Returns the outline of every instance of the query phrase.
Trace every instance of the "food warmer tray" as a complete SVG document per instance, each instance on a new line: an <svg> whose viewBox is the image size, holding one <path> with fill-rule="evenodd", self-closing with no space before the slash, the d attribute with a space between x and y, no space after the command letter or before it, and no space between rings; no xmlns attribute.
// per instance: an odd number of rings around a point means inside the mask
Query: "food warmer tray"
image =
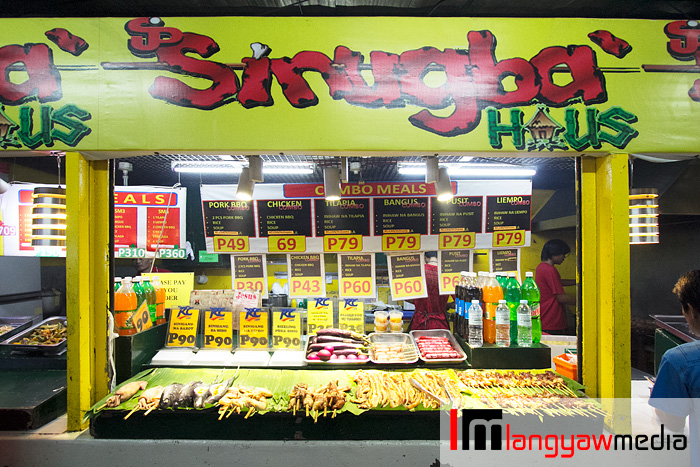
<svg viewBox="0 0 700 467"><path fill-rule="evenodd" d="M402 355L403 359L399 361L376 360L374 350L370 350L370 361L376 364L411 364L417 362L419 358L419 351L412 336L410 334L402 333L372 333L367 337L372 344L402 344Z"/></svg>
<svg viewBox="0 0 700 467"><path fill-rule="evenodd" d="M67 324L67 317L53 317L44 320L34 325L0 344L7 349L28 352L39 352L47 354L58 354L67 348L67 339L64 339L57 344L49 345L14 344L14 342L19 342L24 338L30 336L34 330L44 325L51 325L59 323L63 324L65 327Z"/></svg>
<svg viewBox="0 0 700 467"><path fill-rule="evenodd" d="M0 317L0 327L7 325L8 326L12 326L12 329L3 333L0 333L0 342L8 339L18 333L23 331L32 325L33 321L33 317Z"/></svg>
<svg viewBox="0 0 700 467"><path fill-rule="evenodd" d="M459 358L441 359L424 359L419 350L420 359L427 364L438 363L453 363L465 361L467 357L464 351L458 343L453 334L449 330L441 329L435 329L431 330L414 330L410 332L416 344L417 349L418 348L417 339L422 336L429 337L446 337L452 347L460 356Z"/></svg>
<svg viewBox="0 0 700 467"><path fill-rule="evenodd" d="M682 315L650 315L653 320L662 328L667 330L677 337L678 337L686 342L692 342L699 339L695 336L694 336L689 327L685 319Z"/></svg>

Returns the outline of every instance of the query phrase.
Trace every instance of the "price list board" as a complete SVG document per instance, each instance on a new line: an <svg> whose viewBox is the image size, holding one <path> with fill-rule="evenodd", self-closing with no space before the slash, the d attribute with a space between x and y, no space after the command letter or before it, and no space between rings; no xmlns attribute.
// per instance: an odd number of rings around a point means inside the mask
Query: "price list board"
<svg viewBox="0 0 700 467"><path fill-rule="evenodd" d="M443 233L462 232L467 232L482 233L483 196L456 196L451 200L444 202L438 201L437 198L430 198L431 202L431 234L436 235Z"/></svg>
<svg viewBox="0 0 700 467"><path fill-rule="evenodd" d="M259 254L259 255L231 255L232 271L232 279L233 289L242 290L242 289L253 290L260 290L263 294L262 298L267 298L267 280L266 255Z"/></svg>
<svg viewBox="0 0 700 467"><path fill-rule="evenodd" d="M261 200L257 201L257 205L259 232L259 237L267 237L279 235L290 236L298 236L311 237L313 234L312 228L311 203L311 199L291 199L289 200Z"/></svg>
<svg viewBox="0 0 700 467"><path fill-rule="evenodd" d="M516 248L512 249L496 249L490 250L490 272L519 272L519 254L520 250Z"/></svg>
<svg viewBox="0 0 700 467"><path fill-rule="evenodd" d="M490 233L507 230L518 230L527 231L531 230L531 195L525 196L487 196L487 202L486 225L486 232Z"/></svg>
<svg viewBox="0 0 700 467"><path fill-rule="evenodd" d="M382 236L386 234L413 234L428 235L428 213L429 197L413 197L411 198L374 198L374 236Z"/></svg>
<svg viewBox="0 0 700 467"><path fill-rule="evenodd" d="M115 207L114 212L114 244L123 247L134 247L137 245L138 237L138 215L137 208L133 207Z"/></svg>
<svg viewBox="0 0 700 467"><path fill-rule="evenodd" d="M376 296L375 283L375 270L374 266L375 256L371 254L342 254L338 255L339 269L339 296L345 298L345 297L368 298Z"/></svg>
<svg viewBox="0 0 700 467"><path fill-rule="evenodd" d="M409 254L400 254L388 255L389 265L389 276L391 287L392 300L400 300L427 297L427 291L425 281L424 270L423 253L413 253Z"/></svg>
<svg viewBox="0 0 700 467"><path fill-rule="evenodd" d="M337 234L370 236L370 198L350 198L336 201L328 201L324 199L318 199L314 200L316 226L316 236L321 237L328 235L339 235Z"/></svg>
<svg viewBox="0 0 700 467"><path fill-rule="evenodd" d="M254 206L253 202L246 201L220 200L207 200L202 202L204 221L205 237L224 236L240 236L255 237L255 227Z"/></svg>
<svg viewBox="0 0 700 467"><path fill-rule="evenodd" d="M460 279L460 275L461 271L472 271L472 257L471 250L447 250L439 252L438 272L439 276L440 294L445 295L454 294L455 288Z"/></svg>
<svg viewBox="0 0 700 467"><path fill-rule="evenodd" d="M178 210L159 207L149 207L146 214L147 216L146 240L147 250L154 251L158 245L167 248L173 248L181 246L180 242L179 219L180 211Z"/></svg>
<svg viewBox="0 0 700 467"><path fill-rule="evenodd" d="M323 259L323 255L319 254L290 254L287 261L289 282L289 294L290 298L305 298L313 296L325 296L325 276Z"/></svg>

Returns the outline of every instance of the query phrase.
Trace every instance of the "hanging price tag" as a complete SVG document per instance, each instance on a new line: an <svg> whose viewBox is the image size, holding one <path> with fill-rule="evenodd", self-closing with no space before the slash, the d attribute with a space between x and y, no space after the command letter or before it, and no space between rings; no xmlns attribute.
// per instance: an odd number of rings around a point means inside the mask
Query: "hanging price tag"
<svg viewBox="0 0 700 467"><path fill-rule="evenodd" d="M421 239L419 234L392 234L390 235L382 235L382 251L397 251L416 250L420 249Z"/></svg>
<svg viewBox="0 0 700 467"><path fill-rule="evenodd" d="M417 296L425 295L424 284L420 278L405 278L403 279L394 279L392 282L392 298L395 300L399 300L411 298Z"/></svg>
<svg viewBox="0 0 700 467"><path fill-rule="evenodd" d="M304 277L302 278L293 278L290 284L290 296L307 296L320 294L322 289L322 277Z"/></svg>
<svg viewBox="0 0 700 467"><path fill-rule="evenodd" d="M439 249L443 250L444 249L450 250L451 249L467 249L475 247L475 232L456 232L454 233L441 233L439 236Z"/></svg>
<svg viewBox="0 0 700 467"><path fill-rule="evenodd" d="M231 255L233 282L233 290L258 290L262 292L264 297L266 297L266 289L267 277L265 265L266 265L265 255Z"/></svg>
<svg viewBox="0 0 700 467"><path fill-rule="evenodd" d="M249 251L249 236L214 236L213 241L213 247L215 252L220 253L243 253Z"/></svg>
<svg viewBox="0 0 700 467"><path fill-rule="evenodd" d="M461 277L460 273L444 273L440 275L440 287L441 295L443 291L449 294L454 293L455 287L459 282Z"/></svg>
<svg viewBox="0 0 700 467"><path fill-rule="evenodd" d="M233 325L232 312L228 312L221 308L212 308L204 313L204 349L231 349L233 346Z"/></svg>
<svg viewBox="0 0 700 467"><path fill-rule="evenodd" d="M323 260L323 254L306 254L298 255L290 254L288 258L289 296L293 298L300 298L325 295L325 284L324 280L325 276Z"/></svg>
<svg viewBox="0 0 700 467"><path fill-rule="evenodd" d="M324 252L343 252L362 251L363 248L362 235L327 235L323 237L324 243Z"/></svg>
<svg viewBox="0 0 700 467"><path fill-rule="evenodd" d="M344 297L371 297L375 296L372 278L342 278L340 285L340 295Z"/></svg>
<svg viewBox="0 0 700 467"><path fill-rule="evenodd" d="M493 247L510 247L523 246L525 243L525 230L514 230L512 231L497 231L493 233Z"/></svg>
<svg viewBox="0 0 700 467"><path fill-rule="evenodd" d="M146 248L119 248L117 251L117 258L145 258L146 254Z"/></svg>
<svg viewBox="0 0 700 467"><path fill-rule="evenodd" d="M307 335L315 334L318 329L333 328L333 303L330 298L316 298L308 300L307 315Z"/></svg>
<svg viewBox="0 0 700 467"><path fill-rule="evenodd" d="M134 314L132 320L137 333L144 331L152 327L152 323L147 302L145 299L142 304Z"/></svg>
<svg viewBox="0 0 700 467"><path fill-rule="evenodd" d="M271 252L287 253L302 252L306 252L306 237L302 236L272 236L268 238L268 251Z"/></svg>
<svg viewBox="0 0 700 467"><path fill-rule="evenodd" d="M345 299L340 302L338 315L339 321L339 328L343 330L349 330L364 334L365 323L364 320L364 303L356 299Z"/></svg>
<svg viewBox="0 0 700 467"><path fill-rule="evenodd" d="M244 312L240 312L239 331L239 348L244 349L268 349L269 339L268 313L260 308L247 308Z"/></svg>
<svg viewBox="0 0 700 467"><path fill-rule="evenodd" d="M195 345L199 321L199 310L188 306L180 306L177 312L173 311L171 314L166 341L166 347L194 347Z"/></svg>
<svg viewBox="0 0 700 467"><path fill-rule="evenodd" d="M389 275L391 286L392 300L398 300L427 297L425 285L423 254L421 253L412 253L410 254L396 254L388 256L389 264Z"/></svg>
<svg viewBox="0 0 700 467"><path fill-rule="evenodd" d="M374 254L351 254L338 254L339 287L340 297L347 298L367 298L376 296L375 283Z"/></svg>
<svg viewBox="0 0 700 467"><path fill-rule="evenodd" d="M301 346L301 314L296 308L283 308L278 311L272 311L273 322L272 327L272 348L277 349L299 349Z"/></svg>
<svg viewBox="0 0 700 467"><path fill-rule="evenodd" d="M439 265L438 269L439 277L439 290L441 295L450 295L455 293L455 287L459 282L461 275L461 271L467 271L471 270L471 258L472 252L469 250L441 250L439 253Z"/></svg>

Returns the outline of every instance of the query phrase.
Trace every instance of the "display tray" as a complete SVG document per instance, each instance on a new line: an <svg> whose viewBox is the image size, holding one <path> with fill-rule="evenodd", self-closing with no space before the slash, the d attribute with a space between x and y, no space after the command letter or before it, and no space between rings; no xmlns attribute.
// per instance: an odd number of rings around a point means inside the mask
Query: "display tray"
<svg viewBox="0 0 700 467"><path fill-rule="evenodd" d="M368 337L372 345L370 353L370 360L376 364L411 364L417 362L419 358L419 353L412 336L404 333L371 333ZM396 358L387 358L387 352L381 350L391 350L396 349L396 352L392 352Z"/></svg>
<svg viewBox="0 0 700 467"><path fill-rule="evenodd" d="M34 331L43 326L60 324L67 327L67 321L66 317L53 317L44 320L6 340L0 345L7 349L16 351L33 352L48 354L58 354L64 351L67 346L67 340L65 337L58 343L49 345L35 344L21 344L22 339L30 337Z"/></svg>
<svg viewBox="0 0 700 467"><path fill-rule="evenodd" d="M682 315L651 315L651 317L661 328L665 329L686 342L692 342L697 340L690 329L685 319Z"/></svg>
<svg viewBox="0 0 700 467"><path fill-rule="evenodd" d="M467 359L467 356L455 338L455 336L449 330L439 329L433 330L414 330L410 332L415 342L418 349L420 350L420 346L418 344L419 337L439 337L446 338L452 348L460 357L455 358L424 358L423 352L420 352L420 359L427 364L439 364L461 362Z"/></svg>
<svg viewBox="0 0 700 467"><path fill-rule="evenodd" d="M309 365L317 366L322 367L326 367L341 368L347 366L354 367L352 366L363 365L369 362L369 357L363 360L360 359L352 360L345 359L341 360L337 359L327 360L311 360L307 358L310 352L311 352L310 348L313 343L312 336L308 336L310 337L307 341L304 351L304 362Z"/></svg>
<svg viewBox="0 0 700 467"><path fill-rule="evenodd" d="M9 326L11 328L8 330L0 333L0 342L8 339L18 333L23 331L31 326L33 322L33 317L0 317L0 330L5 326Z"/></svg>

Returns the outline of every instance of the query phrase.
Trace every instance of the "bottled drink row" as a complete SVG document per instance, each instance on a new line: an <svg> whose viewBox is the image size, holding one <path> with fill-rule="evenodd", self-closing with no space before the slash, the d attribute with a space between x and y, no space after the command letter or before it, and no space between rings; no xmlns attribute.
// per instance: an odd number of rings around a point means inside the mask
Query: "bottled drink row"
<svg viewBox="0 0 700 467"><path fill-rule="evenodd" d="M480 347L485 343L495 344L502 347L514 346L529 347L534 343L540 342L541 336L540 307L540 292L534 280L533 272L528 272L521 286L514 272L499 275L495 273L473 272L462 271L459 283L455 287L456 310L454 332L466 340L471 347Z"/></svg>
<svg viewBox="0 0 700 467"><path fill-rule="evenodd" d="M166 292L160 281L158 276L138 276L133 278L129 277L115 279L115 324L116 330L120 336L131 335L137 333L137 327L134 322L135 317L140 316L138 312L143 306L147 307L151 322L154 325L165 323L164 309Z"/></svg>

